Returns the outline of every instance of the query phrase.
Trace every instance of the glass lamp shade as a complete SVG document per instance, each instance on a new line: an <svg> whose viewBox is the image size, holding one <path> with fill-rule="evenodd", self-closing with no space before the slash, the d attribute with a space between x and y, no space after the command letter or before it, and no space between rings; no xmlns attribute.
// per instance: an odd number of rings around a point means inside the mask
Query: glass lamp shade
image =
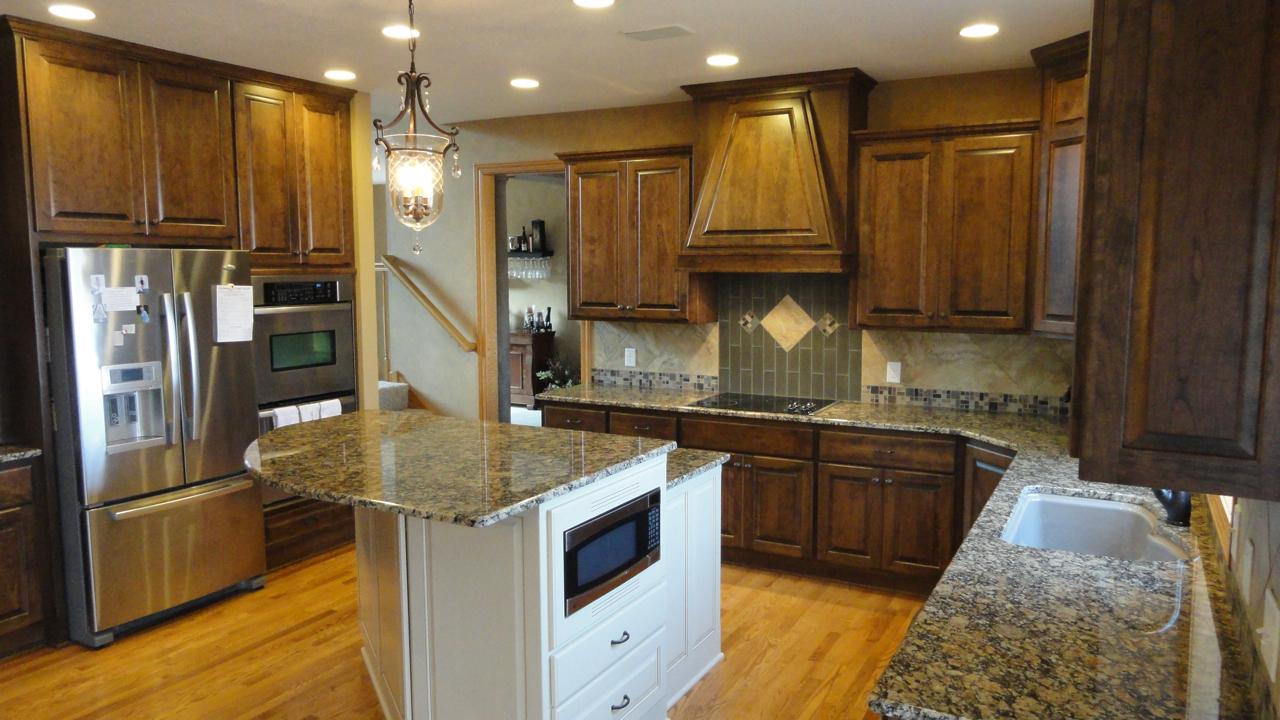
<svg viewBox="0 0 1280 720"><path fill-rule="evenodd" d="M420 134L385 135L387 162L387 194L393 211L401 223L419 231L435 222L443 209L443 160L445 150L450 143L449 138Z"/></svg>

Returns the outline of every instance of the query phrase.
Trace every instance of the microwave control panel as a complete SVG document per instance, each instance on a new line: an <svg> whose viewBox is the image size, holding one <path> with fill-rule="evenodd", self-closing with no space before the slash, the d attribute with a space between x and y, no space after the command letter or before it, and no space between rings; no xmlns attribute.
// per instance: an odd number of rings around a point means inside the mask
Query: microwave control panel
<svg viewBox="0 0 1280 720"><path fill-rule="evenodd" d="M320 281L318 282L283 282L265 283L263 286L264 304L270 306L336 303L340 301L337 281Z"/></svg>

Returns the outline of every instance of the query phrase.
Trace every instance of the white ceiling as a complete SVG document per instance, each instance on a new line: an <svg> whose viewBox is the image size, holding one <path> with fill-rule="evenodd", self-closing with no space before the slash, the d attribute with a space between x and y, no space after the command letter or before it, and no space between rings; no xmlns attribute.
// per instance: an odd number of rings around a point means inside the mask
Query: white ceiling
<svg viewBox="0 0 1280 720"><path fill-rule="evenodd" d="M679 85L855 66L882 80L1030 66L1029 49L1089 29L1091 0L618 0L612 8L586 11L567 0L421 0L417 5L420 68L432 73L432 117L453 121L644 104L685 99ZM339 68L355 71L357 80L342 84L373 93L375 114L393 114L399 102L395 77L408 63L405 43L381 36L381 27L406 22L407 4L392 0L183 0L69 0L93 9L99 18L85 23L57 19L46 11L53 0L0 0L0 12L68 26L107 36L322 82L324 70ZM635 41L620 33L678 23L696 32L691 36L652 42ZM1002 32L991 38L971 40L958 37L960 27L979 22L997 24ZM741 57L739 65L722 69L706 65L706 56L727 52ZM513 77L533 77L542 83L537 90L517 90L508 84Z"/></svg>

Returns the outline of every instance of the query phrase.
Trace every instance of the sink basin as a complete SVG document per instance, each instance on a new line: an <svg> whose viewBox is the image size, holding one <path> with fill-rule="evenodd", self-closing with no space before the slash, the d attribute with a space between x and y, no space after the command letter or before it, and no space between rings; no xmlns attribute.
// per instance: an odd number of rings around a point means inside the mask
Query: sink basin
<svg viewBox="0 0 1280 720"><path fill-rule="evenodd" d="M1187 554L1174 543L1157 534L1158 519L1148 510L1138 505L1124 502L1033 492L1022 495L1006 525L1001 539L1012 544L1130 560L1169 561L1187 559Z"/></svg>

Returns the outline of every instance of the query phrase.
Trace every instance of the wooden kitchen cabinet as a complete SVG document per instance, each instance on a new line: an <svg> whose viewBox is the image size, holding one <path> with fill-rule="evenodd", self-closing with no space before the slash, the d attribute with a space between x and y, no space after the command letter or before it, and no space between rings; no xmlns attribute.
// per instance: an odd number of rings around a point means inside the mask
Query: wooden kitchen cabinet
<svg viewBox="0 0 1280 720"><path fill-rule="evenodd" d="M883 483L884 470L874 468L823 463L819 465L817 505L818 511L817 536L817 559L861 569L880 569L882 564L884 510Z"/></svg>
<svg viewBox="0 0 1280 720"><path fill-rule="evenodd" d="M672 147L630 152L557 154L567 165L569 238L570 316L574 318L703 323L714 321L717 316L714 278L676 270L676 258L688 228L690 201L690 147Z"/></svg>
<svg viewBox="0 0 1280 720"><path fill-rule="evenodd" d="M1067 336L1075 334L1077 277L1084 177L1084 140L1087 114L1089 33L1084 33L1030 51L1042 75L1041 140L1039 164L1032 313L1032 330L1039 332Z"/></svg>
<svg viewBox="0 0 1280 720"><path fill-rule="evenodd" d="M614 434L672 441L677 440L678 428L678 421L676 417L671 415L661 415L645 411L611 411L609 421L609 433Z"/></svg>
<svg viewBox="0 0 1280 720"><path fill-rule="evenodd" d="M544 370L553 353L554 332L541 332L539 333L510 333L509 357L510 387L510 404L515 405L535 406L535 396L545 388L547 382L536 377L536 373Z"/></svg>
<svg viewBox="0 0 1280 720"><path fill-rule="evenodd" d="M858 141L860 262L852 310L862 327L1009 331L1025 328L1028 245L1032 226L1033 155L1037 125L1023 122L988 126L896 132L854 133Z"/></svg>
<svg viewBox="0 0 1280 720"><path fill-rule="evenodd" d="M992 495L1013 460L1013 456L1008 450L971 441L965 448L963 482L963 505L960 535L961 540L967 535L977 517Z"/></svg>
<svg viewBox="0 0 1280 720"><path fill-rule="evenodd" d="M312 266L351 266L354 261L354 234L350 120L349 103L329 97L296 93L294 107L297 114L298 168L298 202L301 263Z"/></svg>
<svg viewBox="0 0 1280 720"><path fill-rule="evenodd" d="M577 407L556 406L550 405L544 408L543 415L543 426L564 429L603 433L608 432L608 412L603 410L586 409Z"/></svg>
<svg viewBox="0 0 1280 720"><path fill-rule="evenodd" d="M813 557L813 463L806 461L748 455L743 457L741 471L744 504L743 521L743 548L753 551L790 557L804 558Z"/></svg>
<svg viewBox="0 0 1280 720"><path fill-rule="evenodd" d="M1262 0L1167 4L1144 0L1099 0L1094 7L1085 161L1086 189L1073 418L1080 423L1081 478L1088 480L1280 501L1280 255L1274 218L1280 137L1280 78L1274 60L1280 50L1280 14Z"/></svg>
<svg viewBox="0 0 1280 720"><path fill-rule="evenodd" d="M726 464L722 466L721 485L721 545L727 547L745 547L743 527L744 494L743 470L745 456L734 454Z"/></svg>
<svg viewBox="0 0 1280 720"><path fill-rule="evenodd" d="M881 562L884 569L900 574L938 575L951 559L955 501L953 476L891 469L885 469L883 483L883 545Z"/></svg>
<svg viewBox="0 0 1280 720"><path fill-rule="evenodd" d="M47 606L51 604L52 591L49 586L54 559L38 529L39 519L35 504L34 479L39 466L34 466L27 460L0 466L0 656L41 641L49 636L45 623Z"/></svg>

